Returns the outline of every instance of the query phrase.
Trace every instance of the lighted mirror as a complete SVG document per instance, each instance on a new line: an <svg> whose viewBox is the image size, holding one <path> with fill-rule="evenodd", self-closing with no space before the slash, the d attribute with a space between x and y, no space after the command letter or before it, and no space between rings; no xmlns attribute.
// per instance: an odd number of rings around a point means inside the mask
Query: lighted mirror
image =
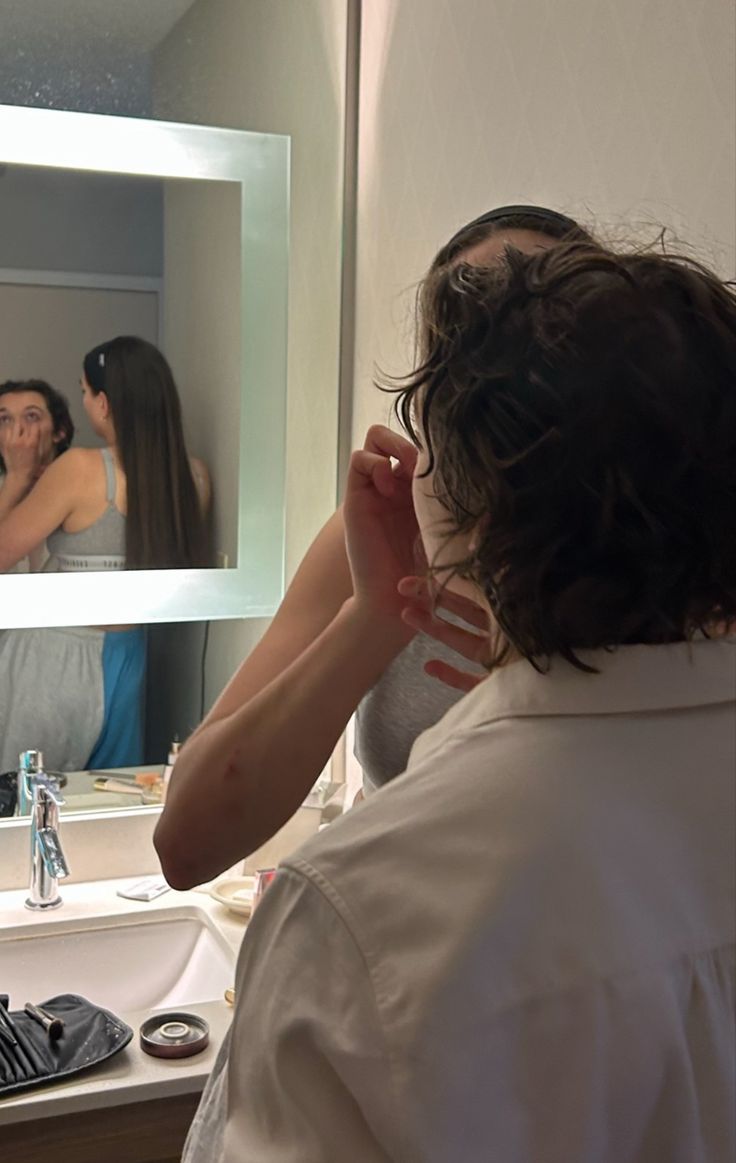
<svg viewBox="0 0 736 1163"><path fill-rule="evenodd" d="M64 0L0 0L0 382L15 378L43 378L68 397L76 430L72 448L100 446L80 398L81 360L93 346L127 331L156 344L170 364L180 396L187 452L205 463L212 481L212 569L0 575L0 644L13 649L37 634L53 713L35 690L17 706L15 673L29 674L24 658L0 668L0 775L17 766L18 750L42 747L49 770L64 770L66 813L130 809L137 793L93 786L114 766L121 780L162 770L173 738L186 739L262 632L289 576L337 503L338 433L349 433L352 362L342 308L351 287L358 0ZM58 723L97 722L88 711L92 686L60 661L67 639L81 629L129 626L146 631L144 746L113 761L98 762L96 744L73 759L58 744ZM0 798L0 829L10 806ZM61 687L66 697L56 707L53 692Z"/></svg>
<svg viewBox="0 0 736 1163"><path fill-rule="evenodd" d="M46 379L69 399L78 446L102 445L82 406L80 382L84 354L117 335L136 335L155 345L169 361L180 398L187 449L211 477L209 568L9 573L0 576L0 622L3 627L68 626L262 616L272 612L280 597L283 583L289 182L289 139L285 136L153 120L0 105L0 213L5 226L0 244L0 381Z"/></svg>

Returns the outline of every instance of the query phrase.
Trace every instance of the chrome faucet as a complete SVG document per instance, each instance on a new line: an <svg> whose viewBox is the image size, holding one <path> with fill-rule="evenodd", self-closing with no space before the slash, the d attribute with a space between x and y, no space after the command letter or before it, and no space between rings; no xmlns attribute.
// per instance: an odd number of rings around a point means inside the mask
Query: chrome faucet
<svg viewBox="0 0 736 1163"><path fill-rule="evenodd" d="M20 754L20 768L18 773L19 813L30 812L31 837L31 859L29 895L25 902L27 908L35 910L49 910L62 905L62 899L58 891L58 880L66 878L70 874L59 837L59 807L64 803L57 782L43 771L43 757L40 751L30 750Z"/></svg>

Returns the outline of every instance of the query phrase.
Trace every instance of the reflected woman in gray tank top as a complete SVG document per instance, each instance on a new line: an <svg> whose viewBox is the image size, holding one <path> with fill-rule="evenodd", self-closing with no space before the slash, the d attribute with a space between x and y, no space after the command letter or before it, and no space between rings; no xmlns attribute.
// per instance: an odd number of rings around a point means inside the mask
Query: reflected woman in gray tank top
<svg viewBox="0 0 736 1163"><path fill-rule="evenodd" d="M71 449L50 466L38 482L15 475L10 483L15 506L0 522L0 569L7 569L27 551L26 541L45 538L61 572L157 568L200 567L209 564L206 512L209 492L206 468L189 457L184 442L179 396L169 365L155 346L137 337L119 337L93 349L84 359L82 382L84 408L97 435L104 441L103 449ZM32 747L43 749L49 766L59 770L82 766L126 766L143 762L143 695L145 672L145 633L141 627L81 627L71 631L4 631L0 637L0 695L0 759L8 768L16 765L19 751Z"/></svg>
<svg viewBox="0 0 736 1163"><path fill-rule="evenodd" d="M107 506L99 518L90 525L77 532L67 532L62 528L55 530L46 541L49 551L56 557L58 572L99 571L125 569L126 517L115 505L116 483L115 470L111 451L108 446L100 450L105 473L106 492L105 497Z"/></svg>

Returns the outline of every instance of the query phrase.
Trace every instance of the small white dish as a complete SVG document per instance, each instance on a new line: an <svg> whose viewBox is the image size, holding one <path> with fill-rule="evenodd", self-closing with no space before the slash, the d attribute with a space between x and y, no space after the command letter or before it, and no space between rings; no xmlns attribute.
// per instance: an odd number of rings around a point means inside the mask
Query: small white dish
<svg viewBox="0 0 736 1163"><path fill-rule="evenodd" d="M212 897L232 912L244 916L250 916L252 910L255 881L255 876L236 878L225 878L218 881L210 888L209 892Z"/></svg>

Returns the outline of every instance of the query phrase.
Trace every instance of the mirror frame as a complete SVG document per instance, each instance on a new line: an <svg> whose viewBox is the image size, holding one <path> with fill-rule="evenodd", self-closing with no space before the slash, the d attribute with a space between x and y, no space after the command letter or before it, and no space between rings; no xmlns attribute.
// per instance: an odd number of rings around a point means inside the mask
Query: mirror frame
<svg viewBox="0 0 736 1163"><path fill-rule="evenodd" d="M280 601L284 585L285 463L290 162L290 137L177 123L0 104L0 163L161 178L237 182L241 188L241 395L237 567L229 568L0 575L0 628L188 621L271 616Z"/></svg>

